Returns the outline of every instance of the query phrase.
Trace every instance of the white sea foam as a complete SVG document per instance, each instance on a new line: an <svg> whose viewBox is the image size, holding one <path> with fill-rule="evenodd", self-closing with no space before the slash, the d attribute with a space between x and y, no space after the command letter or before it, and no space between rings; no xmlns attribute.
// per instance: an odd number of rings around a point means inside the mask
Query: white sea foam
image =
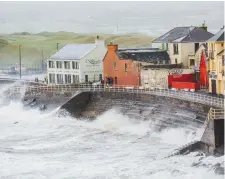
<svg viewBox="0 0 225 179"><path fill-rule="evenodd" d="M203 166L195 167L191 166L193 162L199 161L200 157L194 153L184 156L177 156L166 159L159 159L166 155L175 148L192 140L196 137L192 131L183 128L171 129L166 129L160 132L153 131L148 121L132 120L128 117L123 115L116 109L112 109L100 116L94 121L77 120L68 116L58 117L54 114L59 109L43 114L35 109L24 109L21 103L17 102L12 102L4 106L0 107L0 178L21 178L25 179L32 178L43 179L52 178L56 179L67 178L92 179L96 178L101 179L105 178L154 179L181 179L201 179L222 178L221 176L215 175L211 167L215 164L223 161L223 158L207 157L202 161L209 168Z"/></svg>

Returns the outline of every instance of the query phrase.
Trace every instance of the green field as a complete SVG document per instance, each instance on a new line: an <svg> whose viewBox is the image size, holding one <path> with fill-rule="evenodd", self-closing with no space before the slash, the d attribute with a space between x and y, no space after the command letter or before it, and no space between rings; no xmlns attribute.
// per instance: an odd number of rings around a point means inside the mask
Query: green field
<svg viewBox="0 0 225 179"><path fill-rule="evenodd" d="M57 50L57 43L59 43L59 48L66 44L75 43L94 43L96 36L99 35L101 40L105 40L105 44L109 44L111 42L119 45L119 47L145 46L150 46L153 39L153 37L141 34L111 35L113 34L78 34L71 32L43 32L36 34L32 34L24 32L22 33L17 33L6 35L0 35L0 65L5 64L13 64L18 63L19 59L19 45L21 45L22 59L22 64L25 64L29 66L36 64L41 64L42 54L43 49L43 56L45 60L47 58Z"/></svg>

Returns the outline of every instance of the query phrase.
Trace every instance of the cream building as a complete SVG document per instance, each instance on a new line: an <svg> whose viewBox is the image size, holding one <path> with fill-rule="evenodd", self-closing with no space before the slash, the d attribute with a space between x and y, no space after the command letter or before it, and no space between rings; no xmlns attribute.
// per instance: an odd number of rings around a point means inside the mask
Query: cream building
<svg viewBox="0 0 225 179"><path fill-rule="evenodd" d="M224 95L225 86L225 82L224 71L225 70L224 65L224 26L220 31L207 41L208 43L208 59L209 79L209 91L210 93L220 95Z"/></svg>
<svg viewBox="0 0 225 179"><path fill-rule="evenodd" d="M207 27L203 23L202 27L193 27L195 26L187 27L177 27L171 30L165 34L156 39L152 42L154 47L155 42L156 43L160 43L164 49L168 51L171 60L171 64L182 64L183 68L192 68L195 63L193 60L188 57L192 55L194 55L201 45L202 44L206 41L213 36L213 34L207 31Z"/></svg>

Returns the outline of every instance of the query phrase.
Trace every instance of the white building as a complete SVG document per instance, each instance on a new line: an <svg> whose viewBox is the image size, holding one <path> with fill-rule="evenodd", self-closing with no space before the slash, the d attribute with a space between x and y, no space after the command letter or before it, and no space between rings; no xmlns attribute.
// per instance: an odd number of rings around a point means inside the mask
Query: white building
<svg viewBox="0 0 225 179"><path fill-rule="evenodd" d="M181 64L182 62L183 68L192 68L195 63L193 60L188 57L191 56L195 55L196 51L198 50L202 43L206 42L207 40L213 36L213 34L207 31L207 27L203 23L202 27L193 27L195 26L187 27L177 27L171 30L165 34L159 37L152 42L154 47L155 45L153 44L161 44L162 48L163 49L167 51L169 55L171 60L171 64Z"/></svg>
<svg viewBox="0 0 225 179"><path fill-rule="evenodd" d="M50 84L64 84L75 83L92 82L102 80L103 69L103 65L102 61L105 55L107 50L105 46L104 41L100 40L98 36L94 44L70 44L66 45L50 57L47 60L48 66L47 64L48 82Z"/></svg>

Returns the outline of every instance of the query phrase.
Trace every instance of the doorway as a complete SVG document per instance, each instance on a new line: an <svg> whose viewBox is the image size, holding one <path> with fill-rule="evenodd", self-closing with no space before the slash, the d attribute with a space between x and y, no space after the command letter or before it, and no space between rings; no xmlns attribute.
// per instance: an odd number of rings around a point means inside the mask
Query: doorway
<svg viewBox="0 0 225 179"><path fill-rule="evenodd" d="M87 84L88 80L88 75L85 75L85 81Z"/></svg>
<svg viewBox="0 0 225 179"><path fill-rule="evenodd" d="M217 148L223 146L224 146L224 119L217 119L215 120L214 121L214 127L215 143L215 147Z"/></svg>
<svg viewBox="0 0 225 179"><path fill-rule="evenodd" d="M118 80L116 76L115 78L115 83L117 86L117 80Z"/></svg>
<svg viewBox="0 0 225 179"><path fill-rule="evenodd" d="M211 82L212 94L216 94L216 80L211 80Z"/></svg>
<svg viewBox="0 0 225 179"><path fill-rule="evenodd" d="M99 74L99 81L103 80L102 79L102 74Z"/></svg>

